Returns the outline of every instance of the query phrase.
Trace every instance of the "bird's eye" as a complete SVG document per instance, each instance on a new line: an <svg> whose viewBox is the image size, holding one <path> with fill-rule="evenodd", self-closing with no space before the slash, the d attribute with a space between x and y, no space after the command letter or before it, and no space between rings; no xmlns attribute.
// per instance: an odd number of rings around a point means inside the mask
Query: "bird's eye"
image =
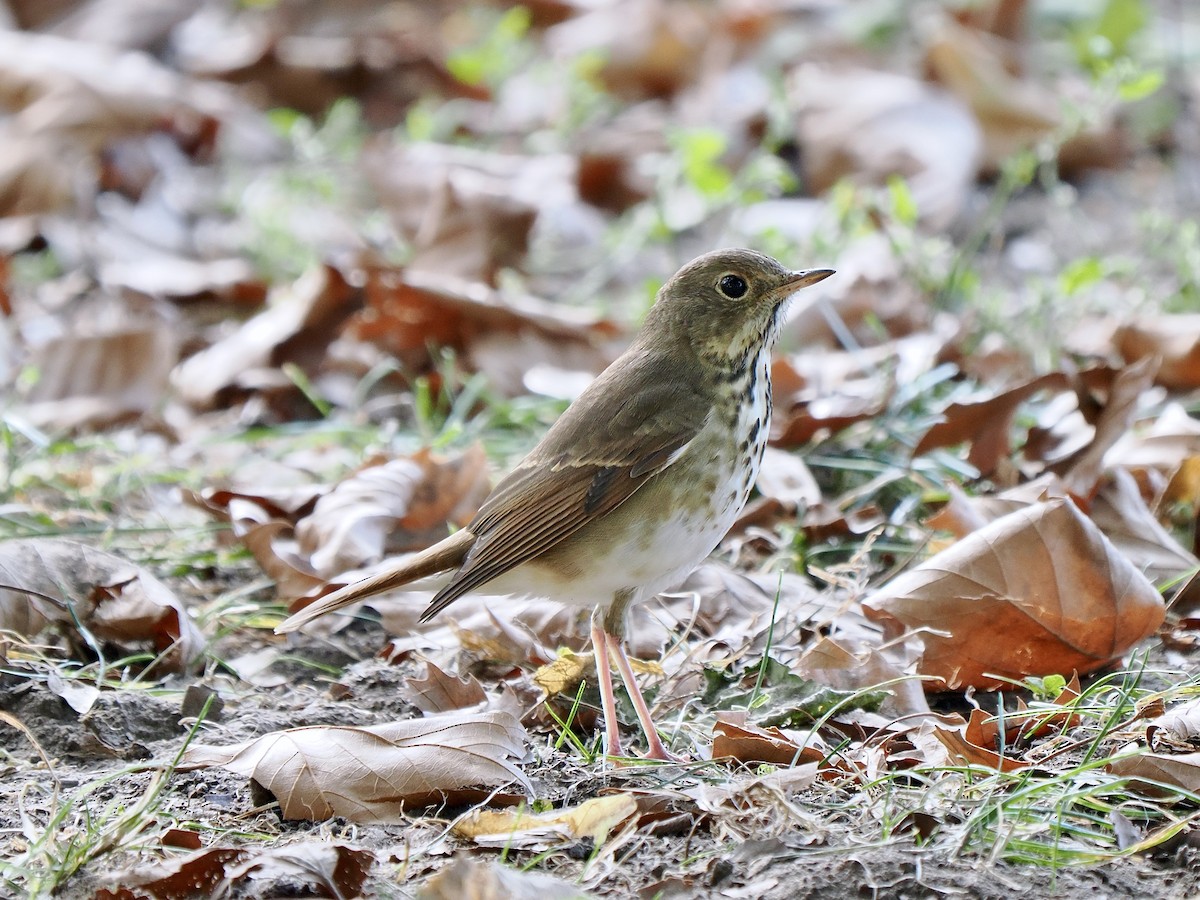
<svg viewBox="0 0 1200 900"><path fill-rule="evenodd" d="M725 274L718 280L718 288L724 295L735 300L745 295L748 289L747 282L740 276L733 274Z"/></svg>

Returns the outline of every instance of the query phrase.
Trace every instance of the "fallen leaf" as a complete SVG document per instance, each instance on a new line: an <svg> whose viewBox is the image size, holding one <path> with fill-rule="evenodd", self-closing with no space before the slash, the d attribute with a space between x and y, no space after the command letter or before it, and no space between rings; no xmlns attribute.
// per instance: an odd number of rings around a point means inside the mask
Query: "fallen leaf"
<svg viewBox="0 0 1200 900"><path fill-rule="evenodd" d="M737 812L772 804L781 800L787 802L795 794L812 786L821 774L818 762L807 762L802 764L786 767L743 781L727 781L723 783L704 783L682 790L683 795L693 800L698 811L716 816L728 815L732 811ZM689 819L693 822L703 817L690 810Z"/></svg>
<svg viewBox="0 0 1200 900"><path fill-rule="evenodd" d="M541 872L519 870L500 864L459 854L454 861L419 886L416 896L420 900L591 900L596 896L569 882Z"/></svg>
<svg viewBox="0 0 1200 900"><path fill-rule="evenodd" d="M525 393L524 378L531 368L542 365L569 372L598 373L617 356L620 330L611 323L533 298L500 293L483 283L415 269L397 270L375 269L368 271L366 287L367 308L350 322L346 333L395 357L407 370L419 373L430 369L430 345L452 349L467 368L487 374L491 388L511 396Z"/></svg>
<svg viewBox="0 0 1200 900"><path fill-rule="evenodd" d="M427 661L425 678L408 677L405 681L407 699L428 715L473 707L486 701L486 694L477 679L472 676L461 678L450 675L431 662Z"/></svg>
<svg viewBox="0 0 1200 900"><path fill-rule="evenodd" d="M975 30L943 17L931 33L925 49L925 62L935 79L967 104L983 131L983 163L993 171L1015 153L1032 145L1059 126L1060 116L1057 96L1047 86L1022 77L1009 71L995 41Z"/></svg>
<svg viewBox="0 0 1200 900"><path fill-rule="evenodd" d="M111 141L122 136L172 128L185 132L211 127L211 123L231 120L245 111L230 88L181 76L144 53L123 52L86 40L69 40L53 35L0 28L0 104L16 112L3 123L4 152L0 157L0 217L51 212L72 202L81 183L95 189L99 172L99 154Z"/></svg>
<svg viewBox="0 0 1200 900"><path fill-rule="evenodd" d="M525 809L495 811L475 809L456 821L451 828L452 832L481 846L541 852L573 843L585 838L592 840L595 846L601 845L612 831L636 815L639 809L637 801L629 794L619 793L588 800L577 806L541 813L532 813Z"/></svg>
<svg viewBox="0 0 1200 900"><path fill-rule="evenodd" d="M959 99L913 77L879 71L807 63L794 71L788 91L794 105L806 187L821 193L845 178L872 185L883 185L891 175L902 177L907 183L920 221L935 229L947 226L961 212L975 179L983 150L983 137L975 118Z"/></svg>
<svg viewBox="0 0 1200 900"><path fill-rule="evenodd" d="M310 513L296 522L297 546L316 572L332 576L399 553L424 549L446 536L448 525L464 527L490 492L486 455L481 445L475 444L466 452L447 459L422 449L414 455L367 466L320 496Z"/></svg>
<svg viewBox="0 0 1200 900"><path fill-rule="evenodd" d="M942 413L943 421L930 428L918 442L913 451L914 458L937 448L967 443L971 446L967 459L985 477L991 474L1002 459L1007 459L1011 453L1010 433L1013 417L1021 404L1040 391L1064 391L1071 386L1066 376L1060 373L1052 373L1025 381L984 400L951 403Z"/></svg>
<svg viewBox="0 0 1200 900"><path fill-rule="evenodd" d="M311 271L292 284L273 291L267 309L248 320L234 332L180 363L171 374L171 382L178 396L195 407L209 408L220 403L231 392L266 383L290 388L291 382L279 367L288 362L312 368L323 359L325 349L349 317L361 306L362 295L359 289L350 285L336 269L326 266Z"/></svg>
<svg viewBox="0 0 1200 900"><path fill-rule="evenodd" d="M1088 672L1114 661L1155 630L1164 618L1163 600L1148 581L1068 499L1052 499L1005 515L899 577L863 602L868 616L884 625L888 635L920 630L925 647L917 671L942 679L950 689L969 686L991 689L1004 685L998 678L1019 679L1073 671Z"/></svg>
<svg viewBox="0 0 1200 900"><path fill-rule="evenodd" d="M145 570L116 555L80 543L54 538L32 538L0 541L0 621L34 627L50 620L72 630L81 627L96 638L118 642L150 642L159 654L158 664L178 672L186 669L201 656L207 643L178 599L168 587ZM90 642L88 635L80 635L74 643Z"/></svg>
<svg viewBox="0 0 1200 900"><path fill-rule="evenodd" d="M166 398L169 374L179 354L178 326L173 315L162 305L121 302L115 297L95 296L79 299L57 325L57 334L31 348L31 363L40 375L25 397L22 414L37 427L68 431L86 427L99 427L134 418L157 408Z"/></svg>
<svg viewBox="0 0 1200 900"><path fill-rule="evenodd" d="M106 879L112 887L102 889L96 893L96 900L134 900L148 893L155 898L184 898L205 895L209 896L226 882L226 866L244 858L251 852L245 848L229 847L209 847L180 858L152 864L140 864L133 868L115 871Z"/></svg>
<svg viewBox="0 0 1200 900"><path fill-rule="evenodd" d="M574 163L567 157L507 155L464 147L424 143L401 145L379 138L369 142L362 156L362 167L398 232L412 248L409 268L494 285L502 268L519 268L528 249L530 235L540 207L555 189L573 195ZM531 189L536 178L539 190Z"/></svg>
<svg viewBox="0 0 1200 900"><path fill-rule="evenodd" d="M396 821L407 807L423 805L472 788L496 787L516 782L529 794L533 787L513 762L524 757L527 736L511 713L499 711L469 715L447 714L368 727L311 726L274 732L251 741L225 747L196 744L188 748L179 768L185 770L218 766L251 778L277 798L284 818L318 820L339 816L358 822Z"/></svg>
<svg viewBox="0 0 1200 900"><path fill-rule="evenodd" d="M1180 545L1148 508L1133 476L1125 469L1114 469L1104 480L1091 504L1090 515L1093 521L1125 556L1156 585L1173 582L1182 574L1200 567L1200 559Z"/></svg>
<svg viewBox="0 0 1200 900"><path fill-rule="evenodd" d="M594 657L590 654L577 654L569 650L562 650L552 661L538 668L531 676L534 683L545 692L547 697L551 697L574 690L589 672L595 672Z"/></svg>
<svg viewBox="0 0 1200 900"><path fill-rule="evenodd" d="M1108 389L1106 400L1093 422L1094 436L1085 447L1050 468L1060 476L1069 491L1076 497L1091 497L1104 470L1108 452L1130 428L1136 415L1138 402L1145 391L1150 388L1159 365L1158 357L1147 356L1118 370ZM1081 390L1080 407L1086 403L1082 393L1085 382Z"/></svg>
<svg viewBox="0 0 1200 900"><path fill-rule="evenodd" d="M83 715L90 711L100 695L100 690L93 685L88 684L76 679L64 679L57 669L50 667L47 671L46 686L51 692L60 697L78 714Z"/></svg>
<svg viewBox="0 0 1200 900"><path fill-rule="evenodd" d="M1115 348L1128 365L1148 356L1157 356L1162 360L1155 374L1155 382L1171 390L1188 391L1200 387L1200 314L1166 314L1139 316L1136 321L1123 324L1117 328L1112 338Z"/></svg>
<svg viewBox="0 0 1200 900"><path fill-rule="evenodd" d="M1148 747L1155 751L1163 751L1179 753L1188 752L1196 752L1200 747L1200 700L1193 700L1172 707L1159 717L1147 723L1146 730L1146 742Z"/></svg>
<svg viewBox="0 0 1200 900"><path fill-rule="evenodd" d="M97 892L96 899L129 900L148 895L163 899L224 896L251 881L264 882L286 879L290 885L302 884L329 897L358 897L375 858L370 851L322 841L302 841L278 847L212 847L196 851L181 858L146 864L114 872L105 878L110 887Z"/></svg>
<svg viewBox="0 0 1200 900"><path fill-rule="evenodd" d="M1118 756L1106 765L1106 772L1132 781L1130 788L1153 796L1162 795L1166 789L1162 786L1181 788L1194 794L1200 790L1200 751L1180 754L1159 754L1139 747L1136 752Z"/></svg>
<svg viewBox="0 0 1200 900"><path fill-rule="evenodd" d="M705 58L704 50L714 35L710 10L704 5L655 3L621 0L615 3L584 7L585 12L549 29L546 38L548 49L559 59L576 59L582 54L601 52L604 61L598 74L607 91L630 100L670 96L695 81Z"/></svg>
<svg viewBox="0 0 1200 900"><path fill-rule="evenodd" d="M933 736L944 746L952 760L976 766L980 766L998 771L1013 772L1029 768L1029 764L1000 754L971 742L964 732L970 725L957 728L935 725L932 731ZM986 715L977 709L972 711L972 719L978 715Z"/></svg>
<svg viewBox="0 0 1200 900"><path fill-rule="evenodd" d="M368 850L320 841L306 841L282 846L262 848L247 856L226 864L226 879L229 885L245 885L249 882L295 884L297 880L308 884L332 897L352 897L360 895L367 876L375 861L375 855ZM281 892L278 887L270 893Z"/></svg>
<svg viewBox="0 0 1200 900"><path fill-rule="evenodd" d="M716 760L726 759L745 764L754 763L767 763L784 766L792 766L811 763L823 763L829 752L814 734L809 736L809 741L802 746L795 739L776 727L762 728L751 724L735 722L725 714L718 714L718 720L713 727L712 758Z"/></svg>

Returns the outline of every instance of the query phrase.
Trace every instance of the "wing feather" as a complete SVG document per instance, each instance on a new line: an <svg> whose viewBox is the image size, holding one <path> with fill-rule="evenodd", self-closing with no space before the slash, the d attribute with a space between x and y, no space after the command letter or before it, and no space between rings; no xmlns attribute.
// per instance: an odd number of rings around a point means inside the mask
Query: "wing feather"
<svg viewBox="0 0 1200 900"><path fill-rule="evenodd" d="M704 383L684 383L672 374L678 367L661 354L631 351L624 360L610 367L562 416L516 470L502 480L467 527L478 537L459 571L433 599L421 618L431 617L460 596L558 545L590 522L607 515L631 497L648 480L678 460L702 428L713 406Z"/></svg>

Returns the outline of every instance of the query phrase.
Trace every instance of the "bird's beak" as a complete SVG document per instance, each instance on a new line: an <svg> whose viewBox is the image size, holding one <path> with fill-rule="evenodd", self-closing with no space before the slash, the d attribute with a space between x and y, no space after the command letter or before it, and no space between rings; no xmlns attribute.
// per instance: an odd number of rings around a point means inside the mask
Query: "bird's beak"
<svg viewBox="0 0 1200 900"><path fill-rule="evenodd" d="M793 292L820 282L835 274L835 270L826 268L815 268L793 272L785 281L782 287L789 292Z"/></svg>

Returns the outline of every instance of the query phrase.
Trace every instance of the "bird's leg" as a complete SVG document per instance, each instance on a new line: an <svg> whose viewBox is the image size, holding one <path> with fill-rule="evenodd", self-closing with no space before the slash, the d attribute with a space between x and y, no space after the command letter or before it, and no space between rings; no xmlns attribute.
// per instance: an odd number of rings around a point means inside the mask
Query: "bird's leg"
<svg viewBox="0 0 1200 900"><path fill-rule="evenodd" d="M624 648L625 615L633 596L627 592L619 592L614 598L614 603L603 613L603 623L598 622L602 609L597 609L592 621L592 639L596 654L597 668L604 710L609 757L619 755L620 739L615 707L615 695L612 688L610 657L616 664L647 741L646 760L677 761L665 748L656 730L650 710L640 690L634 671ZM604 648L602 664L600 647Z"/></svg>
<svg viewBox="0 0 1200 900"><path fill-rule="evenodd" d="M612 678L609 650L609 636L593 616L591 627L591 637L601 696L602 709L605 723L605 755L614 757L622 755L621 743Z"/></svg>
<svg viewBox="0 0 1200 900"><path fill-rule="evenodd" d="M670 761L679 761L667 751L658 734L649 708L640 690L632 666L624 649L622 640L613 635L606 635L609 648L612 653L628 693L631 699L647 741L647 752L644 757L651 760Z"/></svg>

